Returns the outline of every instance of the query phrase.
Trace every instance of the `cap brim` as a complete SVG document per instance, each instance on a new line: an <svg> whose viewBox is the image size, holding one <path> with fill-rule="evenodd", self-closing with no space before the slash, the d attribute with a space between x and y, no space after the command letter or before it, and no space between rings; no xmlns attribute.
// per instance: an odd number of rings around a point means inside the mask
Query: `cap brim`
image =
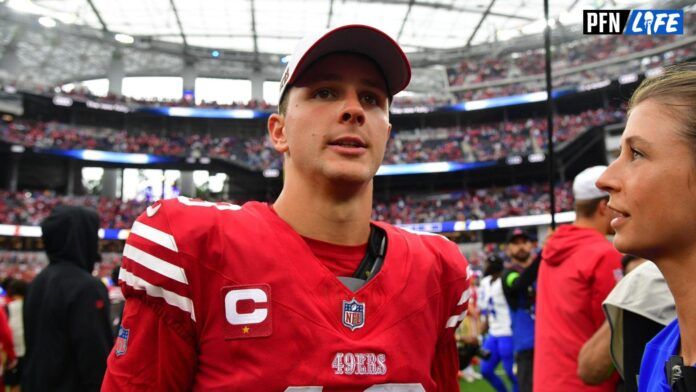
<svg viewBox="0 0 696 392"><path fill-rule="evenodd" d="M532 241L532 238L529 236L525 234L517 234L510 237L509 237L507 242L512 242L519 238L523 238L527 240Z"/></svg>
<svg viewBox="0 0 696 392"><path fill-rule="evenodd" d="M380 68L386 80L389 95L392 96L406 88L410 81L411 75L410 62L398 44L390 37L381 31L369 26L361 25L348 25L335 28L317 39L304 53L300 59L292 59L298 61L285 85L291 86L297 79L309 66L320 58L328 54L338 52L348 52L362 54L372 59Z"/></svg>

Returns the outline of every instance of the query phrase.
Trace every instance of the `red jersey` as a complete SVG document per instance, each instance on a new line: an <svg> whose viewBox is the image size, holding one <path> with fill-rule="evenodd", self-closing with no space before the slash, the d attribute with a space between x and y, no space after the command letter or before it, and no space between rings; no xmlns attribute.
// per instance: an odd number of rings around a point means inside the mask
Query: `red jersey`
<svg viewBox="0 0 696 392"><path fill-rule="evenodd" d="M458 360L453 331L466 314L468 295L467 263L455 244L438 235L413 233L384 223L372 222L386 232L387 249L383 268L360 289L352 293L313 253L305 241L266 204L251 202L241 207L232 204L202 202L181 197L154 204L136 220L126 243L119 281L126 299L121 331L109 359L103 386L104 391L127 390L171 391L188 390L265 391L457 391Z"/></svg>

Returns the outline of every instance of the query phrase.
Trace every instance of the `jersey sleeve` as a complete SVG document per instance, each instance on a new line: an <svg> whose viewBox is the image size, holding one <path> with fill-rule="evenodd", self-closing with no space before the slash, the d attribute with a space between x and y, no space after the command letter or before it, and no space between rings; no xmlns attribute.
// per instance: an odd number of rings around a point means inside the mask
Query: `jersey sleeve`
<svg viewBox="0 0 696 392"><path fill-rule="evenodd" d="M455 337L455 331L467 314L469 300L471 296L469 276L468 263L454 243L447 241L446 250L443 254L443 313L445 322L437 344L435 357L431 372L440 392L459 392L459 387L457 375L459 368L459 361Z"/></svg>
<svg viewBox="0 0 696 392"><path fill-rule="evenodd" d="M139 298L146 304L161 305L160 317L165 318L178 333L187 338L192 338L195 332L195 313L186 265L183 261L182 253L185 246L184 239L180 239L175 236L172 228L174 224L193 226L192 222L169 222L169 211L179 207L175 199L156 203L139 216L133 225L124 247L122 263L119 275L119 283L126 301L132 298ZM178 221L188 216L177 214Z"/></svg>
<svg viewBox="0 0 696 392"><path fill-rule="evenodd" d="M171 328L162 313L166 311L164 304L148 303L141 297L131 297L125 304L122 326L114 347L107 361L107 368L101 391L191 391L196 367L196 347Z"/></svg>
<svg viewBox="0 0 696 392"><path fill-rule="evenodd" d="M180 253L185 244L174 235L171 224L191 225L191 222L169 222L168 209L177 207L176 200L154 203L134 223L125 245L119 277L119 283L126 300L121 329L107 363L107 370L104 383L104 390L190 390L196 358L196 316L184 258ZM176 215L179 221L182 215Z"/></svg>

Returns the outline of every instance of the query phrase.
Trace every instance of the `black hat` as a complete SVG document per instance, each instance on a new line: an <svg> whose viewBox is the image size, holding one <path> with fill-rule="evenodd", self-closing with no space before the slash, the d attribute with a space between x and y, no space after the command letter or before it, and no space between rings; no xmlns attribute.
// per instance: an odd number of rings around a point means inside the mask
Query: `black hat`
<svg viewBox="0 0 696 392"><path fill-rule="evenodd" d="M503 270L504 268L504 262L502 258L495 254L491 254L493 255L488 256L486 260L486 271L489 273L499 272Z"/></svg>
<svg viewBox="0 0 696 392"><path fill-rule="evenodd" d="M533 234L527 231L520 228L515 228L515 229L509 232L507 237L507 241L508 243L512 242L518 238L523 238L529 241L535 241L537 237Z"/></svg>

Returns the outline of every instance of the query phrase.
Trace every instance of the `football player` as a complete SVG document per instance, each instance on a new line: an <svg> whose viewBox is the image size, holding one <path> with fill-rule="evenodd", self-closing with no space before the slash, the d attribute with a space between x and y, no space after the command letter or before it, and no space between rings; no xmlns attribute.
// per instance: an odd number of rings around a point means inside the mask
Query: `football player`
<svg viewBox="0 0 696 392"><path fill-rule="evenodd" d="M282 77L279 110L268 119L268 132L275 148L284 158L284 187L274 204L251 202L241 206L180 198L154 203L137 219L125 246L120 281L127 301L117 342L109 358L103 390L358 391L458 391L458 367L454 331L467 309L468 292L467 263L455 244L438 235L410 232L385 223L371 221L373 178L382 161L390 131L389 107L392 97L410 83L410 64L400 47L386 34L367 25L346 25L300 41Z"/></svg>

